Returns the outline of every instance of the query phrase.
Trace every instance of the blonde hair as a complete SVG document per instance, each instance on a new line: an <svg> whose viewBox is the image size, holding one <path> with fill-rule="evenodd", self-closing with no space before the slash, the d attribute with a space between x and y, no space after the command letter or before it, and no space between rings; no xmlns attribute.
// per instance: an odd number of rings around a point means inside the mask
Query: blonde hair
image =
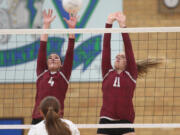
<svg viewBox="0 0 180 135"><path fill-rule="evenodd" d="M143 77L144 74L147 73L149 68L157 67L158 65L162 63L163 59L159 59L149 58L151 59L140 60L136 62L137 66L138 73L138 77Z"/></svg>

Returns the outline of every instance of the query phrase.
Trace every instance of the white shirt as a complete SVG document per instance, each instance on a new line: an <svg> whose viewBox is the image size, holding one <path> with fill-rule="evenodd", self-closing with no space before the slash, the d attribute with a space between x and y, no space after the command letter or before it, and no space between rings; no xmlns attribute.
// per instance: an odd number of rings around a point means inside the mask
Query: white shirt
<svg viewBox="0 0 180 135"><path fill-rule="evenodd" d="M32 126L28 133L28 135L48 135L48 133L45 126L44 120L42 121L41 122L37 124ZM71 131L72 135L80 135L80 133L78 129L75 124L73 124L70 120L62 119L61 120L66 123L69 127L70 131Z"/></svg>

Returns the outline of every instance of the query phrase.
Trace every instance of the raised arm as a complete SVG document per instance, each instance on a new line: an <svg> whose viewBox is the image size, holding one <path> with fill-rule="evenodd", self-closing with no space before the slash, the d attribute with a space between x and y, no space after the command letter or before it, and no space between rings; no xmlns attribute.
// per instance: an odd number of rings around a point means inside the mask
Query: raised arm
<svg viewBox="0 0 180 135"><path fill-rule="evenodd" d="M136 81L138 72L137 70L137 66L135 60L133 51L132 46L129 35L128 33L122 33L122 36L124 44L126 59L127 62L126 69L131 75L133 78L134 79L135 79ZM116 20L118 21L119 25L121 28L125 28L126 26L126 16L119 12L118 12L116 16Z"/></svg>
<svg viewBox="0 0 180 135"><path fill-rule="evenodd" d="M73 60L74 51L75 35L73 34L69 34L68 48L66 52L66 54L63 65L61 69L61 70L65 76L69 81L71 73L72 72ZM70 18L68 21L65 17L64 19L68 25L68 27L72 29L73 28L75 28L77 21L77 20L76 16L71 16L70 14Z"/></svg>
<svg viewBox="0 0 180 135"><path fill-rule="evenodd" d="M131 75L134 79L137 79L137 73L138 75L137 66L135 60L133 51L131 43L129 36L129 34L127 33L123 33L122 35L125 47L125 53L127 61L127 65L126 69Z"/></svg>
<svg viewBox="0 0 180 135"><path fill-rule="evenodd" d="M103 45L102 58L102 62L101 66L102 70L102 76L104 79L104 76L108 73L111 68L112 70L111 59L111 33L106 33L104 34ZM115 15L114 13L109 15L107 20L106 25L105 27L108 28L112 28L112 25L115 20Z"/></svg>
<svg viewBox="0 0 180 135"><path fill-rule="evenodd" d="M37 63L37 70L36 68L37 76L38 76L47 69L47 61L46 56L47 58L46 46L48 38L48 35L47 34L43 34L42 36L41 34L40 42L40 46L38 54ZM43 12L43 29L49 29L51 22L55 19L55 15L53 18L52 16L53 10L49 9L47 14L45 10Z"/></svg>

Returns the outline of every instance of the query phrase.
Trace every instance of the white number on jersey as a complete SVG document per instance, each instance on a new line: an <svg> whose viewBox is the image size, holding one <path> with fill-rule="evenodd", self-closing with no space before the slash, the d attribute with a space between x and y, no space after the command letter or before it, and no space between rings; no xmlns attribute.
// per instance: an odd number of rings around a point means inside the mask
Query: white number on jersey
<svg viewBox="0 0 180 135"><path fill-rule="evenodd" d="M115 78L114 82L113 87L120 87L120 77L115 77Z"/></svg>
<svg viewBox="0 0 180 135"><path fill-rule="evenodd" d="M54 84L53 77L51 77L48 82L52 87Z"/></svg>

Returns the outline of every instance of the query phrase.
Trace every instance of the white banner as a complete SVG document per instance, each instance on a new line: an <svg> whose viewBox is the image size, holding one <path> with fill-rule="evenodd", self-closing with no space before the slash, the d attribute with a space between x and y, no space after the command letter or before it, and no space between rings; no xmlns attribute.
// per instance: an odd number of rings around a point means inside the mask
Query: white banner
<svg viewBox="0 0 180 135"><path fill-rule="evenodd" d="M36 66L37 56L39 45L39 35L4 35L0 37L0 83L8 83L15 82L19 83L28 82L36 82ZM0 17L1 15L0 23L4 25L0 25L1 28L42 28L42 10L51 8L55 12L53 13L56 17L50 28L67 28L67 24L63 21L63 17L68 17L68 14L63 10L61 0L21 0L17 1L11 0L0 0ZM103 35L99 34L80 34L76 36L77 42L75 43L74 56L74 60L73 71L71 77L71 81L79 82L80 81L102 81L101 72L101 55L102 47ZM122 0L83 0L83 4L82 8L78 14L79 18L79 21L76 28L104 28L107 17L110 13L118 11L122 11ZM67 35L49 35L48 45L47 50L49 55L51 51L52 52L57 52L60 56L60 57L64 58L67 47ZM113 34L111 45L112 50L111 52L111 56L113 60L116 54L122 51L122 43L120 34ZM118 27L117 23L112 27ZM112 59L112 64L112 66L114 62Z"/></svg>

